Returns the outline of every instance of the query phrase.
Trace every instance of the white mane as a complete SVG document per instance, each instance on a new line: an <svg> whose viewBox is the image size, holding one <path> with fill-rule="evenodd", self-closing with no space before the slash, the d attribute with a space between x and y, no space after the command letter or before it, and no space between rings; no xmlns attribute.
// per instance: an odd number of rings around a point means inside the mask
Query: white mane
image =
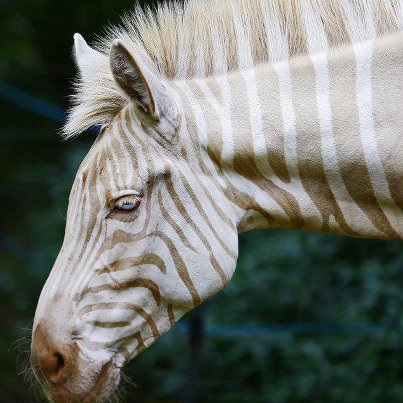
<svg viewBox="0 0 403 403"><path fill-rule="evenodd" d="M119 37L132 53L144 61L154 73L163 80L171 80L222 74L235 70L270 61L278 61L298 54L307 53L307 36L320 31L318 41L324 41L330 46L372 38L390 32L403 29L403 0L188 0L183 4L176 2L163 4L153 11L136 7L132 13L122 19L122 26L110 28L106 37L94 45L101 53L93 55L91 74L80 75L75 86L76 93L72 97L74 104L63 132L67 137L75 135L94 125L104 125L111 121L129 101L113 79L109 64L109 52L112 41Z"/></svg>

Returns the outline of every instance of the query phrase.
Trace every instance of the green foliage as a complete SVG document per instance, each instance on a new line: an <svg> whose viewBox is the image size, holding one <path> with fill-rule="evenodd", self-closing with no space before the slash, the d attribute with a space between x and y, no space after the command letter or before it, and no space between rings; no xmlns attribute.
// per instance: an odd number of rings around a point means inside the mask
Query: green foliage
<svg viewBox="0 0 403 403"><path fill-rule="evenodd" d="M329 235L266 230L242 235L240 257L236 275L224 291L207 303L204 312L207 325L275 324L284 325L267 329L258 328L248 333L236 327L228 334L206 336L202 352L200 383L200 401L218 402L267 402L274 403L297 402L345 402L349 403L399 401L403 398L403 388L401 384L403 351L401 347L402 319L400 308L403 303L401 288L403 283L402 250L400 243L361 240L337 237ZM182 374L186 372L178 366L178 357L186 356L187 350L180 333L174 331L166 336L151 349L143 353L129 368L131 374L157 396L182 396L186 386L193 379L177 376L164 378L160 371L174 368ZM305 323L305 327L291 325Z"/></svg>
<svg viewBox="0 0 403 403"><path fill-rule="evenodd" d="M128 401L155 402L192 402L194 393L204 402L264 402L273 403L310 402L360 403L397 402L403 400L403 350L401 346L403 293L403 251L400 243L361 240L277 230L265 230L241 235L238 270L226 289L206 303L200 313L204 319L206 331L200 347L190 355L188 336L180 324L129 365L127 371L141 387L128 390ZM30 402L31 393L18 372L19 348L13 345L32 319L39 293L62 241L69 189L78 166L93 139L91 134L63 144L57 137L58 124L0 100L0 199L2 216L0 226L0 402ZM57 2L46 0L31 1L0 1L2 40L0 44L0 79L64 107L75 67L71 58L72 34L78 30L91 40L105 22L116 22L122 11L131 7L131 0L107 1ZM278 325L261 329L261 324ZM249 325L250 332L242 331L244 325ZM216 326L229 331L219 333ZM193 320L191 314L184 321Z"/></svg>

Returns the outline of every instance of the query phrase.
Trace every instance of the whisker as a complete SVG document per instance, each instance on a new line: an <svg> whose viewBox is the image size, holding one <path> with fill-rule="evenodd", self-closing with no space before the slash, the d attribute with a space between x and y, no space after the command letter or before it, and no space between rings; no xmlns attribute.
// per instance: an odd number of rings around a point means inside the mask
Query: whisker
<svg viewBox="0 0 403 403"><path fill-rule="evenodd" d="M30 361L30 356L32 333L32 323L29 323L21 329L20 337L10 344L9 349L11 351L16 351L16 358L17 376L20 377L23 383L28 386L29 394L31 394L33 398L40 402L46 402L47 400L41 386L37 380L34 371L35 366L33 367Z"/></svg>

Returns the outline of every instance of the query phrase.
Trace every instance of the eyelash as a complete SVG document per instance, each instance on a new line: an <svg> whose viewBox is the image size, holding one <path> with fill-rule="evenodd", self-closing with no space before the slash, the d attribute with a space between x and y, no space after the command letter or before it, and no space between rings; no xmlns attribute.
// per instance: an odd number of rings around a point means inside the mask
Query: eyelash
<svg viewBox="0 0 403 403"><path fill-rule="evenodd" d="M115 201L113 208L107 216L107 218L117 219L123 221L130 221L137 216L137 208L140 202L140 197L133 195L128 196L124 196L119 199ZM125 206L128 207L128 208L123 207Z"/></svg>
<svg viewBox="0 0 403 403"><path fill-rule="evenodd" d="M133 211L137 206L139 199L135 196L126 196L116 201L114 208L115 209L119 211L128 212Z"/></svg>

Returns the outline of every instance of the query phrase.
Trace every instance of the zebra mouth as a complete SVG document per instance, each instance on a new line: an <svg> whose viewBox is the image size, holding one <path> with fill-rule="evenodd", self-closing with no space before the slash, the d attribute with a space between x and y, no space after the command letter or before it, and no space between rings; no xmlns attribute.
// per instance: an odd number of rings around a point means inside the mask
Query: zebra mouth
<svg viewBox="0 0 403 403"><path fill-rule="evenodd" d="M119 384L120 380L120 367L116 365L115 361L113 359L103 365L93 385L87 394L82 401L84 403L88 403L101 402L109 398L111 394L115 391Z"/></svg>
<svg viewBox="0 0 403 403"><path fill-rule="evenodd" d="M83 401L83 403L101 402L105 400L109 401L110 397L115 391L119 385L120 381L120 371L127 361L127 356L119 350L101 367L98 376L90 390L87 394Z"/></svg>

